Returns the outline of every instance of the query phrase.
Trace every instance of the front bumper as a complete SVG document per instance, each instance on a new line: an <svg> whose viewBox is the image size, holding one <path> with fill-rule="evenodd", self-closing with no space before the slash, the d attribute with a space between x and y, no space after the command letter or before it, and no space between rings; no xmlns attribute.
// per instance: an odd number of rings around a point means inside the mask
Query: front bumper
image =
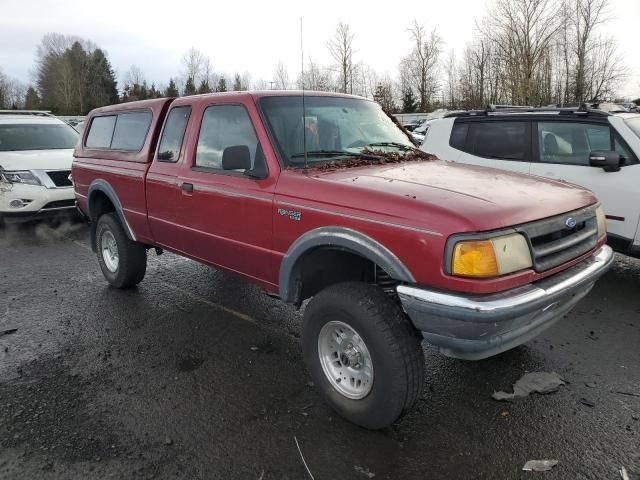
<svg viewBox="0 0 640 480"><path fill-rule="evenodd" d="M607 271L613 260L613 250L608 246L603 246L591 256L571 268L537 282L500 293L477 296L469 296L429 290L413 286L401 285L396 288L403 307L416 328L421 331L426 340L439 347L442 353L452 357L471 360L478 360L498 354L528 341L553 324L572 309L590 290L598 278Z"/></svg>
<svg viewBox="0 0 640 480"><path fill-rule="evenodd" d="M49 188L39 185L31 185L13 184L0 191L0 217L7 223L19 223L55 217L64 214L75 214L75 196L73 187ZM11 206L11 200L20 200L24 202L24 206L16 207Z"/></svg>

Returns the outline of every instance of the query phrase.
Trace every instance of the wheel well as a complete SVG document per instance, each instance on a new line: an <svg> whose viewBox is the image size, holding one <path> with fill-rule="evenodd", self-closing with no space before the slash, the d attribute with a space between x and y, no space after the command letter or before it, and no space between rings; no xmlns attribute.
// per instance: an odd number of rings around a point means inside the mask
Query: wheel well
<svg viewBox="0 0 640 480"><path fill-rule="evenodd" d="M89 215L91 222L90 232L91 236L91 247L95 252L95 240L97 221L103 214L109 213L115 211L115 206L108 196L103 192L98 190L91 194L89 200Z"/></svg>
<svg viewBox="0 0 640 480"><path fill-rule="evenodd" d="M298 259L292 272L293 296L293 303L299 304L325 288L338 283L349 281L359 281L371 284L377 284L388 294L395 296L395 288L397 281L391 278L386 271L374 262L354 252L342 248L320 247L306 252Z"/></svg>
<svg viewBox="0 0 640 480"><path fill-rule="evenodd" d="M112 202L109 198L104 192L100 191L95 191L91 196L89 200L89 212L91 220L95 223L101 215L111 212L115 211L115 207Z"/></svg>

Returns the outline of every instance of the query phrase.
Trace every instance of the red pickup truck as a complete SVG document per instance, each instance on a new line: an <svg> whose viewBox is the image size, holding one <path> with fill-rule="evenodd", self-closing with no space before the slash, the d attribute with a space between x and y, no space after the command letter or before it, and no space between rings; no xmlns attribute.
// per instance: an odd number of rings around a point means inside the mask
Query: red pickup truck
<svg viewBox="0 0 640 480"><path fill-rule="evenodd" d="M272 91L215 94L127 103L92 110L74 157L72 176L79 208L90 219L92 243L105 279L116 288L133 287L144 279L148 248L164 249L239 275L296 306L311 298L304 311L302 342L304 360L324 397L340 415L364 427L377 429L391 424L412 406L421 393L424 374L423 338L439 347L444 354L463 359L482 359L524 343L565 315L589 290L612 261L612 250L606 246L605 216L593 193L568 184L434 159L415 149L407 136L372 100L337 94Z"/></svg>

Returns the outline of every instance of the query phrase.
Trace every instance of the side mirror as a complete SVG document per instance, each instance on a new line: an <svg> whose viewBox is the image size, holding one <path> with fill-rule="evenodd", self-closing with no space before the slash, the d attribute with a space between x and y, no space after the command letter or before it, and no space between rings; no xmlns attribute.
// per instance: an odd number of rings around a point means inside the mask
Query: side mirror
<svg viewBox="0 0 640 480"><path fill-rule="evenodd" d="M621 160L621 156L617 152L613 151L592 151L589 156L589 162L590 166L603 168L604 172L615 172L620 170Z"/></svg>
<svg viewBox="0 0 640 480"><path fill-rule="evenodd" d="M249 148L245 145L238 145L225 148L222 157L222 166L223 170L247 170L251 168L251 161Z"/></svg>

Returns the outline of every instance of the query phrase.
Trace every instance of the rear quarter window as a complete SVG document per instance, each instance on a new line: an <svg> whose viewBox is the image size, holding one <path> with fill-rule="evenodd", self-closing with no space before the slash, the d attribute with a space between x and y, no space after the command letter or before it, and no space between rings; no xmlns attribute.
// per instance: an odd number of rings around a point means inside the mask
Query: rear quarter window
<svg viewBox="0 0 640 480"><path fill-rule="evenodd" d="M89 148L137 152L141 150L145 142L148 133L152 118L151 112L147 111L139 112L122 112L111 115L97 116L92 119L86 139L85 146Z"/></svg>
<svg viewBox="0 0 640 480"><path fill-rule="evenodd" d="M459 150L464 151L468 131L469 123L459 123L455 122L451 133L450 142L450 146Z"/></svg>
<svg viewBox="0 0 640 480"><path fill-rule="evenodd" d="M527 123L523 121L490 121L486 122L474 122L469 124L469 131L465 149L464 150L474 155L487 158L513 160L525 160L527 156L527 150L529 145L527 131Z"/></svg>
<svg viewBox="0 0 640 480"><path fill-rule="evenodd" d="M104 116L94 117L91 123L89 131L84 145L89 148L95 148L106 149L110 147L112 137L116 120L116 115L110 115L108 116Z"/></svg>

